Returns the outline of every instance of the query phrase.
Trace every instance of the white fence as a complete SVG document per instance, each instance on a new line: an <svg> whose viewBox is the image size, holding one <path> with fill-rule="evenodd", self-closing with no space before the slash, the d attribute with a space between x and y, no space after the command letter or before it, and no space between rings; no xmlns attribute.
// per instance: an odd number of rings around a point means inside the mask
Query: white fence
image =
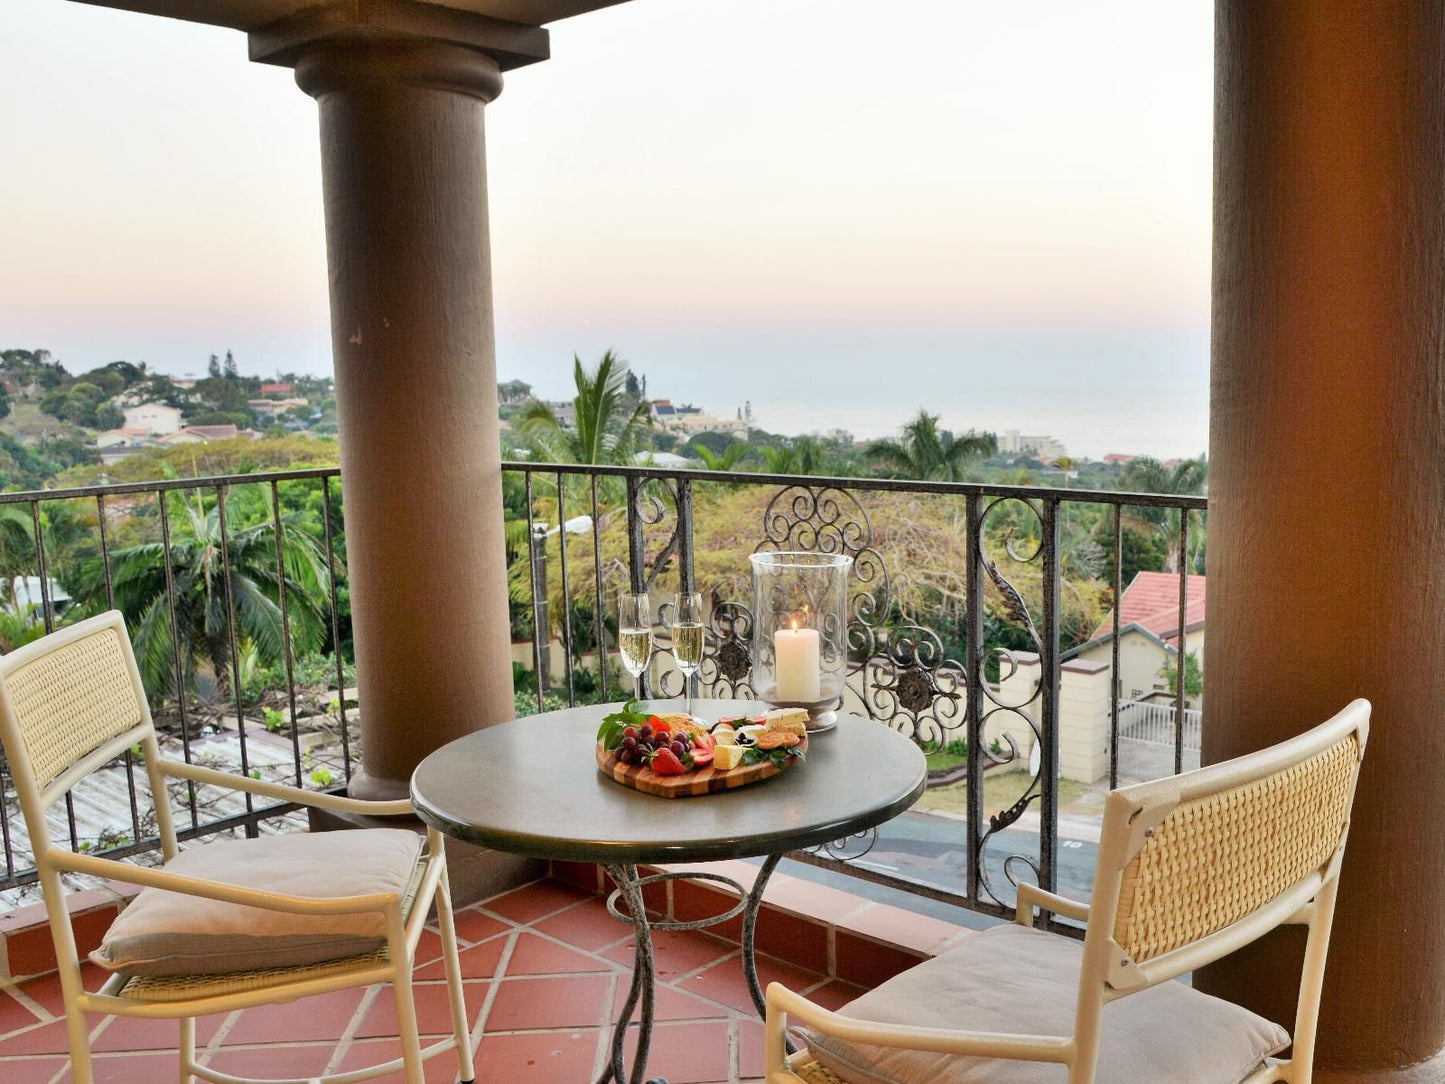
<svg viewBox="0 0 1445 1084"><path fill-rule="evenodd" d="M1122 701L1119 706L1118 776L1121 782L1153 779L1172 774L1176 732L1176 707L1172 704L1138 700ZM1182 744L1182 768L1189 770L1200 765L1202 728L1201 724L1202 712L1196 709L1185 709L1183 719Z"/></svg>

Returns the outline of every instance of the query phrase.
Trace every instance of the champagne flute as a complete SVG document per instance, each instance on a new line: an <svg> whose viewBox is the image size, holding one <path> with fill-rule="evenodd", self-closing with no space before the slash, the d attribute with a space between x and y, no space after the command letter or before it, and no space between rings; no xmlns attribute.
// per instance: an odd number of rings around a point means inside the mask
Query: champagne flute
<svg viewBox="0 0 1445 1084"><path fill-rule="evenodd" d="M699 667L703 652L704 640L704 615L702 594L698 593L679 593L673 596L673 606L670 626L676 663L685 678L687 713L692 715L692 679Z"/></svg>
<svg viewBox="0 0 1445 1084"><path fill-rule="evenodd" d="M618 640L619 652L623 666L634 678L637 696L641 697L642 693L640 677L648 665L652 651L652 629L649 596L645 593L624 593L618 595Z"/></svg>

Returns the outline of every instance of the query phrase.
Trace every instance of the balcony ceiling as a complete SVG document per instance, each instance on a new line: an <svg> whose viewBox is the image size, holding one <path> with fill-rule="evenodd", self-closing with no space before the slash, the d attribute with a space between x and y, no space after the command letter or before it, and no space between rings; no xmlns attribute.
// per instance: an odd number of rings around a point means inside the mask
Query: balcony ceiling
<svg viewBox="0 0 1445 1084"><path fill-rule="evenodd" d="M345 0L341 3L327 3L316 0L78 0L94 5L226 27L249 32L318 7L348 7L363 15L365 9L374 5L366 0ZM531 26L538 26L621 3L625 0L412 0L407 6L423 9L445 8Z"/></svg>

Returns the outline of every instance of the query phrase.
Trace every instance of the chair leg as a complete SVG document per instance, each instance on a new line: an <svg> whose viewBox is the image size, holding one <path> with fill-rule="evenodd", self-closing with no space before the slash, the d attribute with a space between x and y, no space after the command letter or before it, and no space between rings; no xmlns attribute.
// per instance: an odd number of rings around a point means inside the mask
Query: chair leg
<svg viewBox="0 0 1445 1084"><path fill-rule="evenodd" d="M425 1084L423 1063L410 970L399 970L393 981L393 990L396 1001L399 1037L401 1042L405 1076L408 1084Z"/></svg>
<svg viewBox="0 0 1445 1084"><path fill-rule="evenodd" d="M186 1017L179 1020L179 1030L180 1084L194 1084L195 1078L190 1068L195 1062L195 1019L190 1017Z"/></svg>
<svg viewBox="0 0 1445 1084"><path fill-rule="evenodd" d="M66 1022L71 1064L71 1084L94 1084L94 1079L89 1041L87 1016L84 1012L72 1006L66 1006Z"/></svg>
<svg viewBox="0 0 1445 1084"><path fill-rule="evenodd" d="M443 956L454 1035L456 1041L460 1084L474 1084L475 1074L470 1036L456 940L448 877L444 869L440 879L436 896L436 902L443 949Z"/></svg>

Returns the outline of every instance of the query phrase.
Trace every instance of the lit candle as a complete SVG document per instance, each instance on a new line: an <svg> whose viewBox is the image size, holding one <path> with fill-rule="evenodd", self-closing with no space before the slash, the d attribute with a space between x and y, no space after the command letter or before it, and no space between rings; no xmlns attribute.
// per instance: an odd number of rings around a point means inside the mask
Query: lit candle
<svg viewBox="0 0 1445 1084"><path fill-rule="evenodd" d="M816 703L820 698L820 651L818 630L809 628L799 628L795 618L790 629L779 629L774 636L776 683L776 700L785 703Z"/></svg>

